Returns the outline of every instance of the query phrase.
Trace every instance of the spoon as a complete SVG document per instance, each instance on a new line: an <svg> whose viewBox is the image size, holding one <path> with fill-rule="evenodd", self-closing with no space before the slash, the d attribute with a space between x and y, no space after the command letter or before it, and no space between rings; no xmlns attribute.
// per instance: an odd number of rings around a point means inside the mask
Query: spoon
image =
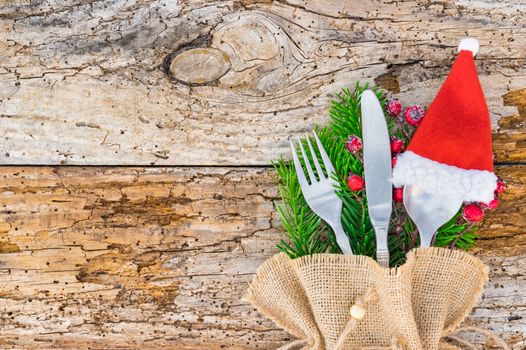
<svg viewBox="0 0 526 350"><path fill-rule="evenodd" d="M414 185L405 185L403 193L403 202L407 212L417 227L420 235L420 247L429 247L436 232L440 227L451 219L458 211L463 203L462 199L455 197L429 193Z"/></svg>

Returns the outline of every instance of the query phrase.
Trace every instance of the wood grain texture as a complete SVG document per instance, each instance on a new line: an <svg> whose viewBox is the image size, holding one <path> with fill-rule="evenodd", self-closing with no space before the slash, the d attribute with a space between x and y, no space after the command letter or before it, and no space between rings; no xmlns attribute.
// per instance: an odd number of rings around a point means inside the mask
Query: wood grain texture
<svg viewBox="0 0 526 350"><path fill-rule="evenodd" d="M19 0L2 1L0 12L0 112L2 124L0 164L204 165L267 164L279 154L287 151L287 136L299 133L324 120L329 100L339 89L353 84L357 79L372 82L399 94L403 102L429 104L449 70L459 39L467 35L478 37L481 45L477 63L495 126L500 117L516 114L518 107L502 96L523 87L526 74L526 21L524 3L494 0L480 1L310 1L290 0L274 1L144 0L81 1L73 0L55 2ZM505 143L498 146L508 153L513 144ZM511 158L525 160L522 145L519 154ZM190 61L196 65L182 68L181 63Z"/></svg>
<svg viewBox="0 0 526 350"><path fill-rule="evenodd" d="M269 169L189 168L146 168L10 167L0 169L0 219L3 225L0 229L0 323L3 329L0 337L4 347L77 349L156 348L163 346L172 349L272 349L288 340L289 336L263 317L241 299L257 267L276 251L275 245L279 238L272 200L278 198ZM509 181L510 187L504 198L504 205L488 216L483 229L479 255L491 268L491 278L481 303L469 318L469 323L492 329L503 335L517 350L524 348L526 289L526 234L520 228L526 226L526 218L521 213L526 204L526 166L499 168L499 174ZM512 214L514 225L502 223L509 222Z"/></svg>

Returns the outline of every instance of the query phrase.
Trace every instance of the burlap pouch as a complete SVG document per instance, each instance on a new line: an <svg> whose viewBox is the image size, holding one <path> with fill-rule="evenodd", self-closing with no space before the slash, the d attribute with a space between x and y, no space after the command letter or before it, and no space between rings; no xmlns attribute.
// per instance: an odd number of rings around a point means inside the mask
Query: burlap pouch
<svg viewBox="0 0 526 350"><path fill-rule="evenodd" d="M281 328L300 339L287 345L283 349L332 350L337 349L398 349L419 350L454 349L440 340L455 331L471 310L481 295L484 285L488 278L488 269L480 260L464 252L440 248L414 249L408 254L406 264L397 268L389 269L380 267L375 260L365 256L319 254L291 260L285 254L279 254L269 259L261 266L249 287L246 299ZM357 303L366 311L362 319L350 317L350 309Z"/></svg>

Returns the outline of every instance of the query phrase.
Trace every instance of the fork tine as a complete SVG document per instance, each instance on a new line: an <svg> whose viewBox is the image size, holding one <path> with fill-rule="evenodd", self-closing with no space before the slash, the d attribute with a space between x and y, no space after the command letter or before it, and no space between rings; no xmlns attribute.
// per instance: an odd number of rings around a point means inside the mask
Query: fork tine
<svg viewBox="0 0 526 350"><path fill-rule="evenodd" d="M317 182L309 160L304 149L302 141L298 137L298 141L305 165L311 181L311 183Z"/></svg>
<svg viewBox="0 0 526 350"><path fill-rule="evenodd" d="M310 139L308 135L305 135L307 140L308 145L317 171L318 175L320 179L324 178L324 174L323 173L319 162L316 154L311 143Z"/></svg>
<svg viewBox="0 0 526 350"><path fill-rule="evenodd" d="M327 170L327 174L330 179L331 177L331 173L335 173L335 170L324 148L315 131L313 129L313 134L315 138L321 156L326 170Z"/></svg>
<svg viewBox="0 0 526 350"><path fill-rule="evenodd" d="M289 139L291 148L292 150L293 160L298 179L301 187L308 186L308 183L304 173L300 162L298 158L297 151L294 145L294 141L291 139Z"/></svg>

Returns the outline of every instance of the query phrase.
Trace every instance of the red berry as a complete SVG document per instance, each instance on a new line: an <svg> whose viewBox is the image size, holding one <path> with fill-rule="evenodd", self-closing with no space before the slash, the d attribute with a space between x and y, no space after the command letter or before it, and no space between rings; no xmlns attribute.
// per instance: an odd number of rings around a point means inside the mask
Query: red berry
<svg viewBox="0 0 526 350"><path fill-rule="evenodd" d="M399 153L404 149L405 145L403 140L396 138L392 138L390 146L391 148L391 152L394 154Z"/></svg>
<svg viewBox="0 0 526 350"><path fill-rule="evenodd" d="M501 179L500 178L497 180L497 184L496 189L495 191L496 195L500 195L506 190L507 186L505 182Z"/></svg>
<svg viewBox="0 0 526 350"><path fill-rule="evenodd" d="M478 222L482 220L484 216L484 211L478 205L474 204L469 204L464 207L462 215L464 219L470 222Z"/></svg>
<svg viewBox="0 0 526 350"><path fill-rule="evenodd" d="M394 98L392 99L390 99L387 104L387 112L390 116L395 117L396 117L401 113L402 109L402 105L400 101L398 99Z"/></svg>
<svg viewBox="0 0 526 350"><path fill-rule="evenodd" d="M393 191L393 200L396 202L402 202L403 200L403 187L401 188L394 188Z"/></svg>
<svg viewBox="0 0 526 350"><path fill-rule="evenodd" d="M348 177L347 183L349 187L352 191L358 191L362 190L365 184L365 183L362 177L358 175L352 175Z"/></svg>
<svg viewBox="0 0 526 350"><path fill-rule="evenodd" d="M361 150L363 145L361 140L358 136L354 135L350 135L352 136L349 136L346 142L345 146L348 152L353 153L351 154L356 154Z"/></svg>
<svg viewBox="0 0 526 350"><path fill-rule="evenodd" d="M393 169L396 165L397 161L397 157L395 156L396 157L392 157L392 161L391 161Z"/></svg>
<svg viewBox="0 0 526 350"><path fill-rule="evenodd" d="M482 207L490 210L494 210L493 209L497 208L500 203L500 200L496 198L487 203L483 203Z"/></svg>
<svg viewBox="0 0 526 350"><path fill-rule="evenodd" d="M414 105L409 107L408 107L404 113L404 117L407 122L411 125L413 126L417 126L421 121L424 116L424 111L422 107L418 105Z"/></svg>

